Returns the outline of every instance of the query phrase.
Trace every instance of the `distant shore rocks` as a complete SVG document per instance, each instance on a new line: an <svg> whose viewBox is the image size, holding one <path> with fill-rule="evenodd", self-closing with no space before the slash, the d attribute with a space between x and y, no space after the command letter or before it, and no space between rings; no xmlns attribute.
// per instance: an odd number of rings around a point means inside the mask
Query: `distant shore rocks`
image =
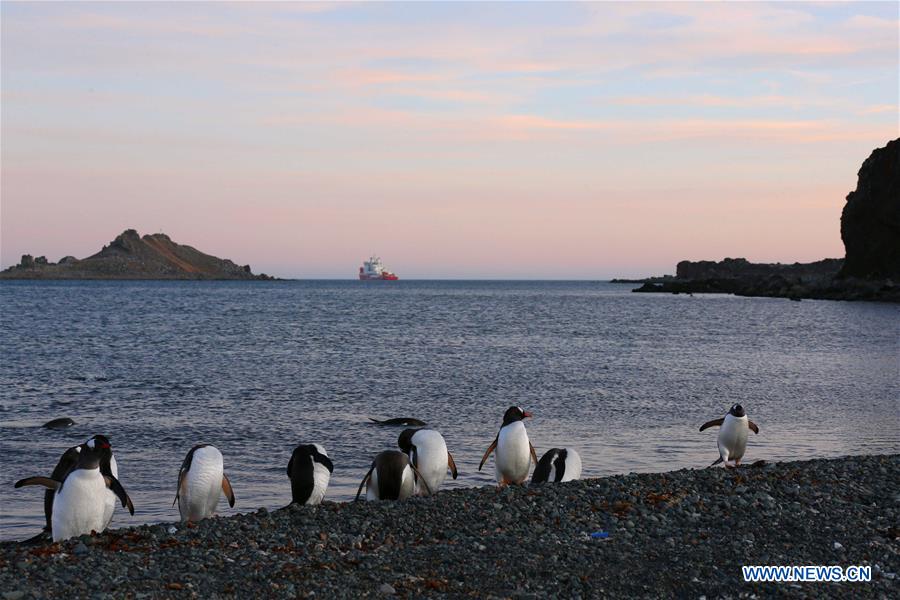
<svg viewBox="0 0 900 600"><path fill-rule="evenodd" d="M27 254L22 256L19 264L0 272L0 279L140 279L270 280L274 278L264 274L254 274L249 265L240 266L231 261L203 253L190 246L178 244L162 233L140 236L136 230L128 229L102 248L100 252L80 260L72 256L65 256L57 263L49 262L44 255L36 258Z"/></svg>
<svg viewBox="0 0 900 600"><path fill-rule="evenodd" d="M644 293L724 293L747 296L782 297L796 300L805 299L860 300L900 302L900 138L874 150L859 170L857 189L848 195L841 219L841 232L846 252L845 259L830 258L810 263L779 264L752 263L744 258L726 258L721 261L682 261L677 264L675 277L656 277L639 280L644 285L632 291Z"/></svg>

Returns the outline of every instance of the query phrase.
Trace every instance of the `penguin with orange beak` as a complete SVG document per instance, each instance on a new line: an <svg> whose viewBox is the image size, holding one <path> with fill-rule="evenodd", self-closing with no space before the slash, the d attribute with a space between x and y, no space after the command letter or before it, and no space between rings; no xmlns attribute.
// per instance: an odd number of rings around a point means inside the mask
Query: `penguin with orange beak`
<svg viewBox="0 0 900 600"><path fill-rule="evenodd" d="M491 453L496 449L495 462L496 478L500 489L510 484L521 485L527 479L532 461L537 464L537 456L534 448L530 442L523 420L533 415L517 406L511 406L505 412L502 425L495 439L488 448L483 457L479 466L479 472Z"/></svg>

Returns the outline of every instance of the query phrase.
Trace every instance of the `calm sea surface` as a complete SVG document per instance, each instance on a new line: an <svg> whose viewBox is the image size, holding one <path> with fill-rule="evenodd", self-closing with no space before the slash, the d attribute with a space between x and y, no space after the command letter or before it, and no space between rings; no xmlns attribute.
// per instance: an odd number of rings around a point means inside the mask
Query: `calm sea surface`
<svg viewBox="0 0 900 600"><path fill-rule="evenodd" d="M98 432L110 437L119 465L121 481L134 500L136 515L117 510L114 527L178 519L173 503L178 468L188 448L199 442L213 443L222 451L238 502L234 510L222 499L219 514L283 506L291 500L285 468L295 444L323 443L336 464L328 499L350 500L375 453L394 447L401 429L371 425L366 417L415 416L443 432L461 474L449 487L492 485L493 461L477 473L480 457L497 432L504 409L515 403L535 413L526 426L539 455L553 446L571 446L582 452L585 476L706 466L716 458L715 430L698 433L699 424L724 414L732 403L741 402L762 431L751 439L745 461L795 459L900 451L900 307L883 304L703 296L631 294L632 286L587 282L427 282L298 281L294 282L3 282L0 294L0 539L19 539L35 534L43 524L41 489L11 487L19 477L49 474L63 450ZM79 424L62 432L41 429L43 422L67 415Z"/></svg>

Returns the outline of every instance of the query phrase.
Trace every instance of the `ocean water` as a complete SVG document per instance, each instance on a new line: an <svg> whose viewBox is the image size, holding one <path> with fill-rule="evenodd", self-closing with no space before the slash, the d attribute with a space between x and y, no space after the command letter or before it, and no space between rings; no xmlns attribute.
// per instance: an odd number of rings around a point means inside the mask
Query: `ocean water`
<svg viewBox="0 0 900 600"><path fill-rule="evenodd" d="M233 510L221 499L219 514L280 507L291 501L286 466L294 445L323 443L336 465L327 499L351 500L375 453L395 447L401 428L372 425L367 418L418 417L443 432L461 475L446 487L493 485L493 459L478 473L479 458L496 434L505 408L516 403L535 414L526 426L539 455L551 447L575 447L583 456L585 476L705 467L716 458L716 429L698 433L699 424L723 415L734 402L742 403L761 431L750 440L745 460L787 460L900 451L900 307L886 304L705 296L631 294L632 286L594 282L296 281L288 282L2 282L0 290L0 539L21 539L36 533L43 524L41 488L13 489L14 481L29 475L48 475L64 449L100 432L111 438L123 483L136 505L134 517L117 509L114 527L179 519L173 503L178 469L187 450L198 442L212 443L222 451L238 502ZM40 424L57 417L72 417L78 424L62 432L43 429Z"/></svg>

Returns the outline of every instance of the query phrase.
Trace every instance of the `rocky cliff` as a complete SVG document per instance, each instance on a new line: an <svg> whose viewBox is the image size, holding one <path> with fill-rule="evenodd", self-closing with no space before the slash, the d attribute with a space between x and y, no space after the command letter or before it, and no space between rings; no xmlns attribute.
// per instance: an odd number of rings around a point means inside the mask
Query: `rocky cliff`
<svg viewBox="0 0 900 600"><path fill-rule="evenodd" d="M856 189L848 194L841 218L841 236L845 246L846 258L840 276L870 279L880 279L891 278L900 282L900 139L889 142L884 148L875 149L862 165L858 173L858 181Z"/></svg>
<svg viewBox="0 0 900 600"><path fill-rule="evenodd" d="M58 263L51 263L43 256L34 258L30 255L24 255L19 264L0 272L0 278L13 279L208 279L239 280L272 279L264 274L254 275L248 265L240 266L231 261L206 254L192 247L174 242L165 234L139 235L137 231L130 229L125 231L94 255L80 260L70 256L63 257Z"/></svg>

